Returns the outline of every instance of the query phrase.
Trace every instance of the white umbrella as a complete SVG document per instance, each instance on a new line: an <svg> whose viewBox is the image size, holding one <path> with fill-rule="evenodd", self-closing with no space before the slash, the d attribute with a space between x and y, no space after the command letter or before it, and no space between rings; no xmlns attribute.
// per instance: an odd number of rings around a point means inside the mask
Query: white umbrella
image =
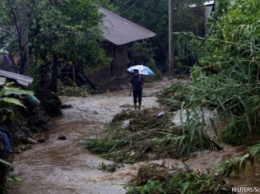
<svg viewBox="0 0 260 194"><path fill-rule="evenodd" d="M139 72L139 74L146 75L154 75L154 73L149 67L142 65L134 65L136 66L132 66L127 69L128 72L132 73L135 71L133 70L138 70Z"/></svg>

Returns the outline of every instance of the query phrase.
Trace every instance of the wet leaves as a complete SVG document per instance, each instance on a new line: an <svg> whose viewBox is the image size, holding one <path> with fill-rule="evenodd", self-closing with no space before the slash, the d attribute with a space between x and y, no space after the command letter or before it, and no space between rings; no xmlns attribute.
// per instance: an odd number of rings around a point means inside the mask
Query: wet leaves
<svg viewBox="0 0 260 194"><path fill-rule="evenodd" d="M74 87L70 87L66 86L68 87L63 87L59 89L58 94L59 96L63 96L80 97L86 97L90 95L91 93L90 89L86 86Z"/></svg>
<svg viewBox="0 0 260 194"><path fill-rule="evenodd" d="M160 111L159 108L147 109L140 111L124 111L114 117L113 121L107 125L107 129L102 139L91 140L87 140L84 147L95 153L101 154L106 158L111 159L117 162L133 163L139 161L147 160L152 153L154 154L153 156L154 160L170 153L172 151L168 151L163 148L155 143L153 139L161 136L160 132L163 131L168 130L170 124L166 116L162 118L157 119L157 115ZM126 120L129 120L129 124L127 127L123 126L123 122Z"/></svg>
<svg viewBox="0 0 260 194"><path fill-rule="evenodd" d="M190 126L180 127L182 126L175 126L167 113L162 117L156 117L162 110L155 108L145 109L141 111L123 111L115 116L111 123L108 124L106 130L101 139L89 139L84 143L85 148L106 158L116 162L131 163L148 160L154 160L166 157L171 158L178 158L191 153L192 152L203 148L208 149L212 149L213 142L202 131L198 132L193 132L187 128L195 124L191 122ZM129 124L125 126L124 122L129 120ZM202 128L197 130L202 130Z"/></svg>

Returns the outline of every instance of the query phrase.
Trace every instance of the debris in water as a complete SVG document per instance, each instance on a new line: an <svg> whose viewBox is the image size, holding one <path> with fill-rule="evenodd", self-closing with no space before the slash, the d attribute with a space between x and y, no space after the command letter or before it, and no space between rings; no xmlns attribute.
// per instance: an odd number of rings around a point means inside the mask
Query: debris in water
<svg viewBox="0 0 260 194"><path fill-rule="evenodd" d="M67 109L72 108L72 105L63 104L62 106L61 104L61 109Z"/></svg>
<svg viewBox="0 0 260 194"><path fill-rule="evenodd" d="M66 136L62 135L59 135L58 139L61 140L66 140Z"/></svg>
<svg viewBox="0 0 260 194"><path fill-rule="evenodd" d="M144 161L150 159L173 158L179 158L189 154L191 152L202 149L200 140L203 139L203 149L210 149L214 147L215 143L201 131L201 133L193 133L188 131L190 129L174 125L171 121L169 114L165 113L163 117L157 118L158 113L163 112L158 108L151 108L139 111L125 110L115 116L111 122L106 126L107 128L104 134L98 139L88 138L85 144L85 148L106 158L116 162L133 163L139 161ZM194 134L193 141L189 142L191 134ZM190 149L187 151L182 149L186 147ZM183 142L181 145L180 141Z"/></svg>
<svg viewBox="0 0 260 194"><path fill-rule="evenodd" d="M112 164L104 164L103 162L98 166L98 170L100 170L108 172L115 172L118 165L114 163Z"/></svg>

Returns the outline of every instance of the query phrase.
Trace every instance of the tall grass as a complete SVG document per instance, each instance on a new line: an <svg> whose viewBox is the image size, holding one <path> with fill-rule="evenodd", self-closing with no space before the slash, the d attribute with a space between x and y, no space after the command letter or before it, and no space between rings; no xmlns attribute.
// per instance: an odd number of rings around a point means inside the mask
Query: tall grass
<svg viewBox="0 0 260 194"><path fill-rule="evenodd" d="M255 77L253 76L255 68L235 66L231 65L226 69L217 74L204 73L201 68L194 68L195 74L198 75L196 71L200 71L198 76L193 82L186 84L176 84L165 90L159 94L159 101L164 104L170 109L181 109L181 104L185 103L184 108L193 108L199 106L206 106L216 111L220 115L224 116L229 122L221 138L226 142L236 145L240 145L245 143L248 136L255 134L260 132L260 84L256 82Z"/></svg>
<svg viewBox="0 0 260 194"><path fill-rule="evenodd" d="M218 149L216 150L221 149L214 141L210 139L210 138L205 131L205 127L206 125L202 108L193 108L190 110L186 110L182 109L180 114L181 126L177 126L181 129L181 133L163 133L162 137L154 139L154 141L158 144L162 146L171 144L170 145L174 148L175 148L178 153L176 153L180 156L183 156L188 155L194 151L195 151L194 148L198 148L202 150L207 149L212 149L210 150ZM184 111L186 112L186 118L185 120L182 116Z"/></svg>

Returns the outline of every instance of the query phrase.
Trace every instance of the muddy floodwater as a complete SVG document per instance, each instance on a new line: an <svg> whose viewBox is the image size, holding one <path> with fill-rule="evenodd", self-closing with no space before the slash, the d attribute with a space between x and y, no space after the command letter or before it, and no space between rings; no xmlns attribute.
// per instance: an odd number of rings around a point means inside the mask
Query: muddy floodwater
<svg viewBox="0 0 260 194"><path fill-rule="evenodd" d="M130 165L125 165L117 169L115 173L110 173L98 170L98 166L103 163L110 164L113 162L105 160L90 153L86 150L79 146L79 142L86 137L91 138L97 138L102 132L104 123L108 122L112 119L114 115L125 109L132 109L132 97L129 96L129 90L126 89L115 92L86 97L61 97L62 104L72 105L72 108L63 110L63 116L54 120L52 130L49 131L47 142L35 145L33 149L15 155L13 164L14 170L11 175L23 180L23 183L13 186L10 190L9 194L122 194L127 193L123 185L136 175L138 167L141 163ZM241 147L233 147L226 145L222 151L206 151L196 153L196 157L190 158L185 162L192 168L199 168L203 171L210 170L218 163L224 160L238 155L244 152L245 148ZM156 83L146 85L144 89L144 95L142 108L158 107L155 94L163 88L168 86L176 80L165 79ZM228 179L239 186L260 186L259 182L255 179ZM162 163L166 166L183 166L179 160L165 159L151 162ZM59 135L64 135L67 140L58 140Z"/></svg>

